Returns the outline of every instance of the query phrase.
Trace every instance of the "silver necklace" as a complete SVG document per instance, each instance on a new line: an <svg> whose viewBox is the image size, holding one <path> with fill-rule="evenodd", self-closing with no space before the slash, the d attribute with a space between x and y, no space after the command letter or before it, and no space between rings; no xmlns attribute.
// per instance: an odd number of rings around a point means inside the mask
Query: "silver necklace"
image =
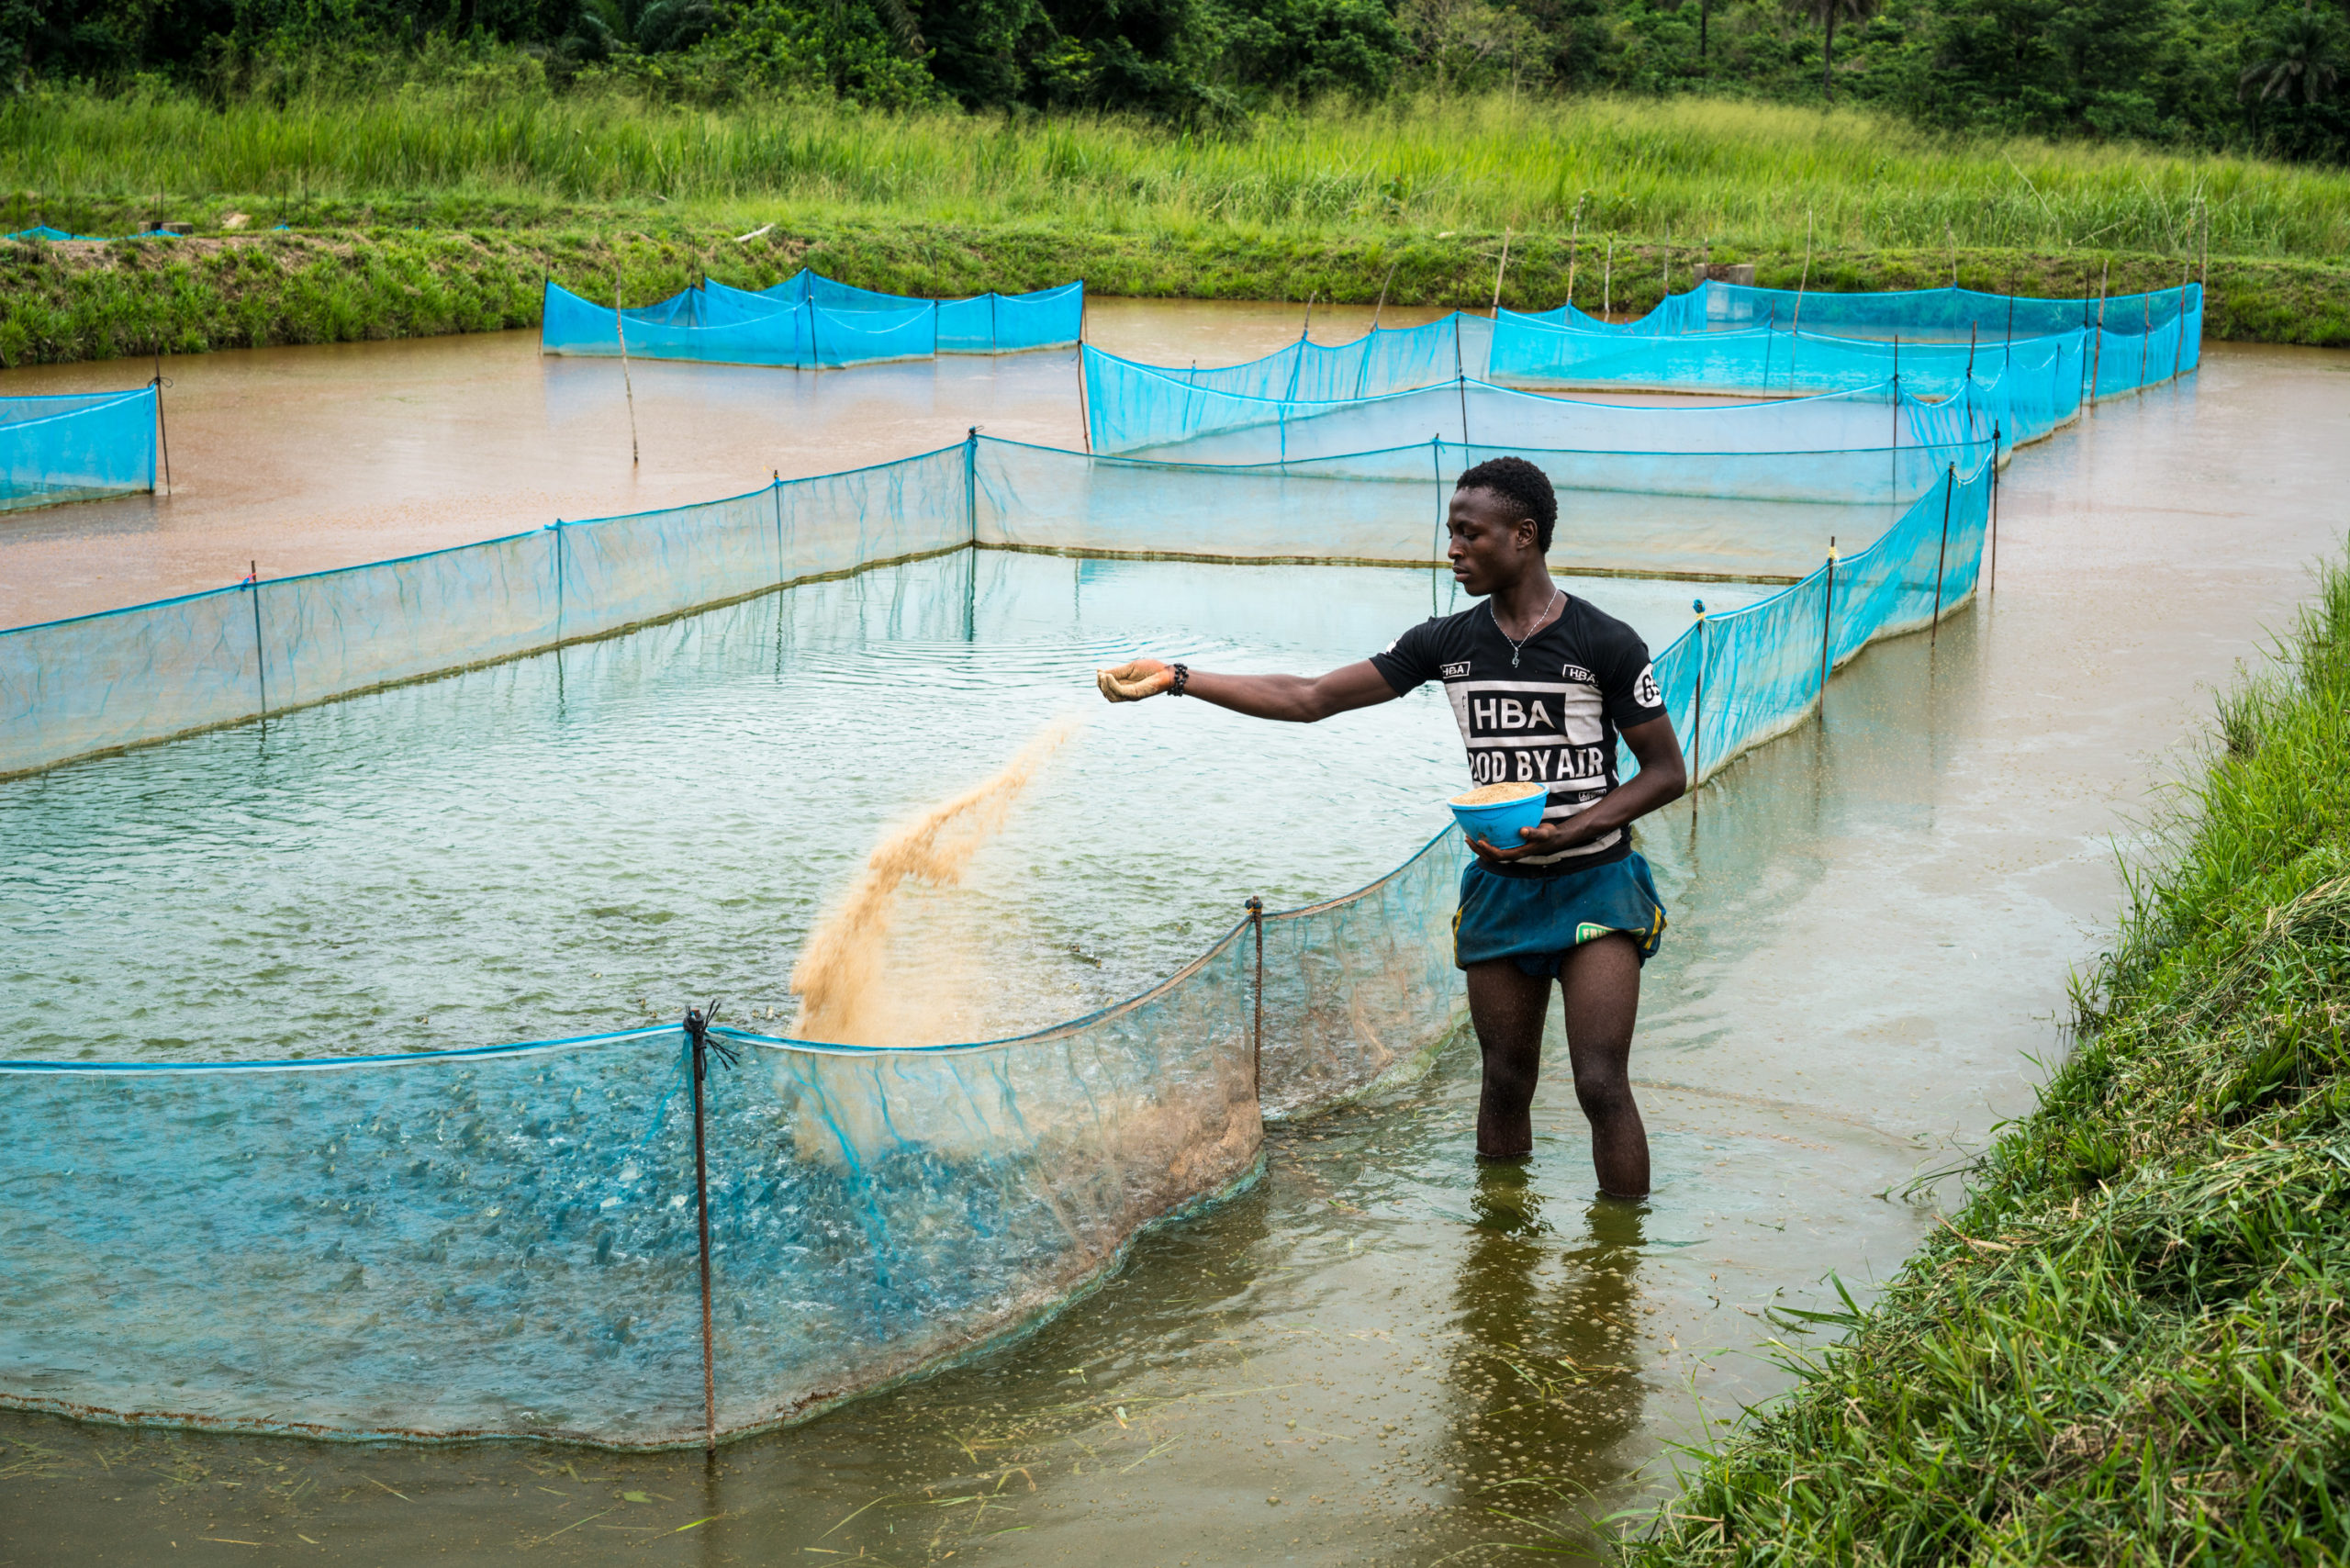
<svg viewBox="0 0 2350 1568"><path fill-rule="evenodd" d="M1554 588L1553 599L1548 602L1525 638L1514 641L1508 638L1506 631L1501 627L1497 613L1493 607L1493 600L1488 598L1488 610L1496 630L1512 647L1511 667L1518 668L1523 646L1545 625L1551 608L1562 596L1562 591Z"/></svg>

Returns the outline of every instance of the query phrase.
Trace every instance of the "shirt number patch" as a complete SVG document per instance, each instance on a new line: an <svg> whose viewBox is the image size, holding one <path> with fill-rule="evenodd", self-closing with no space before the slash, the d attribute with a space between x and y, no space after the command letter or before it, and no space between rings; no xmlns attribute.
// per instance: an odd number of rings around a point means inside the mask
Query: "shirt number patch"
<svg viewBox="0 0 2350 1568"><path fill-rule="evenodd" d="M1635 683L1634 699L1637 705L1645 708L1651 708L1663 706L1661 690L1652 675L1652 666L1645 666Z"/></svg>

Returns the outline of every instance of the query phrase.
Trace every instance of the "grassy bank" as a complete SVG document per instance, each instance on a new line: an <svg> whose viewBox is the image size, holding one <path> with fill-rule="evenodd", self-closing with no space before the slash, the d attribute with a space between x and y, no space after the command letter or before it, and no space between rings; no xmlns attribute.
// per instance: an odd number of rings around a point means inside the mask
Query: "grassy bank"
<svg viewBox="0 0 2350 1568"><path fill-rule="evenodd" d="M1715 101L1495 96L1267 116L1211 137L1177 134L1147 122L1086 117L1016 120L929 112L886 115L828 104L785 103L700 113L491 81L476 88L413 88L346 101L206 105L186 97L34 93L0 101L0 197L68 230L109 210L204 207L234 197L267 223L352 221L442 229L562 223L585 204L610 205L742 231L772 218L883 216L997 228L1043 220L1091 231L1186 241L1214 230L1296 241L1360 234L1521 230L1606 232L1800 252L1807 229L1832 250L1966 247L2056 253L2090 247L2168 255L2197 248L2205 218L2217 254L2336 260L2350 254L2350 171L2113 146L1935 135L1880 116Z"/></svg>
<svg viewBox="0 0 2350 1568"><path fill-rule="evenodd" d="M2191 795L2171 856L2140 879L2115 946L2081 1002L2076 1046L2031 1114L2001 1136L1975 1174L1970 1200L1793 1393L1725 1444L1630 1561L1651 1565L1738 1562L2338 1563L2350 1529L2350 574L2334 567L2288 643L2285 673L2224 697L2208 767Z"/></svg>
<svg viewBox="0 0 2350 1568"><path fill-rule="evenodd" d="M1505 304L1548 308L1564 298L1637 310L1656 300L1670 262L1755 260L1761 281L1794 286L1811 250L1813 286L1874 289L1944 283L2076 296L2109 263L2116 290L2175 283L2210 254L2212 336L2288 342L2350 343L2350 172L2112 147L1941 137L1867 114L1714 102L1492 98L1268 117L1210 138L1113 118L997 119L795 103L695 113L498 80L281 105L40 91L0 101L0 221L119 235L157 218L191 222L216 243L6 253L0 350L10 364L172 350L411 335L532 323L542 275L608 299L615 263L633 302L668 294L697 273L757 286L804 262L854 283L915 294L1035 286L1083 275L1100 294L1347 300L1485 306L1506 236Z"/></svg>
<svg viewBox="0 0 2350 1568"><path fill-rule="evenodd" d="M219 236L98 245L0 244L0 363L14 365L244 347L433 335L535 325L544 276L598 300L643 303L673 294L700 274L744 287L767 286L803 264L865 286L917 295L1020 290L1083 276L1097 295L1371 302L1488 307L1504 240L1500 233L1376 234L1320 240L1223 231L1181 236L1102 233L1063 225L980 225L845 218L779 226L746 244L720 230L642 225L616 213L599 227L415 232L379 229ZM1564 237L1512 235L1502 297L1508 307L1546 309L1569 296L1595 310L1606 294L1619 314L1654 305L1670 272L1678 289L1708 247L1618 240L1570 245ZM2284 259L2212 258L2206 332L2216 339L2350 344L2350 267ZM2183 257L2092 252L2065 255L1959 249L1954 274L1973 288L2076 297L2108 269L2115 293L2179 284ZM1950 250L1847 250L1818 252L1809 265L1810 286L1846 289L1938 286L1953 275ZM1803 252L1723 245L1708 248L1714 261L1753 260L1760 283L1793 288L1805 274Z"/></svg>

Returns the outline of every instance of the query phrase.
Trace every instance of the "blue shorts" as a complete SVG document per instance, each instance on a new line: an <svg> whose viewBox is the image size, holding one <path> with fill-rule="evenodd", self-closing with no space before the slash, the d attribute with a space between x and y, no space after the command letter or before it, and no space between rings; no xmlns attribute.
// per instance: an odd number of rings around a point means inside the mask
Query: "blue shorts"
<svg viewBox="0 0 2350 1568"><path fill-rule="evenodd" d="M1668 920L1644 858L1635 853L1606 865L1549 877L1501 875L1474 860L1464 868L1454 925L1456 967L1509 958L1529 976L1556 977L1567 951L1595 937L1621 934L1633 938L1642 964L1659 949Z"/></svg>

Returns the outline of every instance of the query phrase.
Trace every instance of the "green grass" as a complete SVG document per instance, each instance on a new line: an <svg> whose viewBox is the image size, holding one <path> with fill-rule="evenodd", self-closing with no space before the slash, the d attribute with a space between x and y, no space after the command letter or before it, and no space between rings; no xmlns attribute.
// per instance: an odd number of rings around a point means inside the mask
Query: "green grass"
<svg viewBox="0 0 2350 1568"><path fill-rule="evenodd" d="M1651 1538L1625 1551L1638 1564L1876 1562L1880 1563L2340 1563L2350 1538L2350 573L2335 566L2288 643L2288 667L2223 698L2209 764L2183 804L2165 861L2140 872L2115 947L2078 1000L2077 1042L2031 1115L2005 1131L1973 1174L1970 1199L1835 1348L1807 1365L1798 1386L1707 1458Z"/></svg>
<svg viewBox="0 0 2350 1568"><path fill-rule="evenodd" d="M535 325L543 276L599 301L612 298L615 274L632 305L672 295L700 273L747 288L770 285L804 263L849 282L895 292L946 295L1040 287L1082 275L1097 295L1372 302L1489 306L1503 235L1290 237L1213 232L1184 240L1041 222L990 226L890 218L802 222L738 244L728 231L591 212L566 228L411 232L383 228L56 248L34 241L0 245L0 364L55 363L252 346L395 338ZM2292 261L2214 261L2206 324L2210 337L2350 344L2350 268ZM1974 288L2075 296L2108 264L2116 292L2178 284L2181 258L1960 250L1957 277ZM1939 250L1823 252L1809 260L1810 286L1840 289L1935 286L1949 280L1952 253ZM1567 296L1571 250L1564 238L1512 236L1503 304L1548 308ZM1606 286L1618 312L1652 307L1662 292L1667 247L1622 241ZM1754 260L1760 283L1793 288L1806 274L1804 253L1717 246L1715 260ZM1573 263L1577 301L1596 308L1606 248L1584 243ZM1699 247L1670 247L1676 287L1685 288Z"/></svg>
<svg viewBox="0 0 2350 1568"><path fill-rule="evenodd" d="M2210 336L2310 343L2350 343L2350 172L2135 150L1942 138L1866 114L1719 102L1479 98L1267 118L1209 138L1114 118L1002 120L935 111L893 116L826 103L692 111L583 93L558 96L501 77L491 84L210 106L186 96L41 90L0 101L0 216L115 235L158 217L191 221L220 246L0 253L0 358L10 364L148 352L386 337L534 323L541 275L608 299L615 263L634 303L673 292L698 273L757 286L806 263L865 286L928 295L1039 286L1082 275L1102 294L1487 306L1506 243L1504 304L1545 308L1566 297L1643 309L1698 259L1757 262L1759 282L1836 288L1972 286L2054 296L2175 285L2210 258Z"/></svg>
<svg viewBox="0 0 2350 1568"><path fill-rule="evenodd" d="M232 196L277 219L358 207L386 223L555 222L580 204L618 204L708 219L841 218L858 212L988 224L1042 219L1183 239L1202 230L1330 233L1570 229L1579 207L1585 230L1799 250L1809 220L1829 248L1984 248L2183 252L2208 211L2212 250L2225 255L2338 259L2350 250L2350 172L2135 149L1942 137L1872 114L1726 102L1487 97L1267 117L1220 135L1176 135L1147 122L1087 117L1015 121L937 111L892 115L805 102L697 112L603 95L551 95L502 84L476 90L413 88L352 99L208 106L190 97L35 91L0 104L0 188L54 218L125 204L204 205Z"/></svg>

